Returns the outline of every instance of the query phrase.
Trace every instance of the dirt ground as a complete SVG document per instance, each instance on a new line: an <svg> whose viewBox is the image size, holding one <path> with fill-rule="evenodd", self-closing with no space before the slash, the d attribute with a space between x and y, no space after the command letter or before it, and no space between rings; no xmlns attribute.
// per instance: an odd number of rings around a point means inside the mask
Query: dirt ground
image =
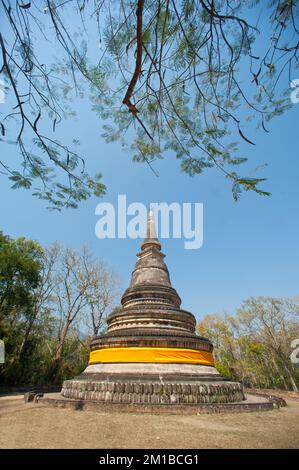
<svg viewBox="0 0 299 470"><path fill-rule="evenodd" d="M0 448L172 448L299 448L299 400L292 397L286 396L288 407L277 410L263 412L207 415L183 415L136 413L81 411L49 407L39 404L23 403L23 395L0 397Z"/></svg>

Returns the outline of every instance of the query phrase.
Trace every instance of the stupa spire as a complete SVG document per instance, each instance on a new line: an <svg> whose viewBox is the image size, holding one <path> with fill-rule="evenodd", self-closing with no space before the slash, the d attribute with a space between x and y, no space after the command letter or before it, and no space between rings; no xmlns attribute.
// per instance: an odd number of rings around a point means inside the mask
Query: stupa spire
<svg viewBox="0 0 299 470"><path fill-rule="evenodd" d="M150 208L148 214L147 229L147 233L146 238L153 239L157 239L156 227L155 222L153 211Z"/></svg>
<svg viewBox="0 0 299 470"><path fill-rule="evenodd" d="M146 249L148 245L156 245L156 246L159 250L161 249L161 245L158 239L157 234L155 221L153 211L149 208L148 215L146 237L142 245L141 246L141 250L142 250Z"/></svg>

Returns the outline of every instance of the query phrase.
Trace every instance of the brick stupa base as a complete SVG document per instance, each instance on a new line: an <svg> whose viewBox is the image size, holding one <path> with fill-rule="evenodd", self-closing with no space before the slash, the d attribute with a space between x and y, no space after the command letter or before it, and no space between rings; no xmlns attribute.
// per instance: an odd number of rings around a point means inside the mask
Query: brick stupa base
<svg viewBox="0 0 299 470"><path fill-rule="evenodd" d="M238 402L244 400L243 390L241 384L223 380L219 373L209 371L210 367L202 366L167 364L108 364L103 365L89 365L82 375L72 380L64 381L62 393L65 398L74 398L80 400L95 400L112 403L161 404L187 404L210 403L223 403Z"/></svg>

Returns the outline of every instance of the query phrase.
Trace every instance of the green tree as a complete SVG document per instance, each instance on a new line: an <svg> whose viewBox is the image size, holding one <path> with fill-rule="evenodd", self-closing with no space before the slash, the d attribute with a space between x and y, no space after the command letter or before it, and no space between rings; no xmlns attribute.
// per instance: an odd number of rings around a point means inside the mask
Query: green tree
<svg viewBox="0 0 299 470"><path fill-rule="evenodd" d="M213 344L215 361L216 368L227 378L237 378L237 374L235 372L236 364L239 356L237 335L236 334L236 324L232 317L225 316L225 317L215 314L205 316L202 321L200 321L197 327L197 332L202 336L209 338Z"/></svg>
<svg viewBox="0 0 299 470"><path fill-rule="evenodd" d="M33 241L20 238L14 240L0 232L0 305L1 319L5 314L14 310L18 313L28 311L32 303L32 293L39 283L42 264L42 259L43 251L40 245Z"/></svg>
<svg viewBox="0 0 299 470"><path fill-rule="evenodd" d="M268 352L275 364L276 369L282 371L280 375L285 378L284 382L289 384L294 391L298 391L298 387L296 383L295 373L290 360L291 348L291 341L299 336L299 323L295 316L295 311L299 306L294 303L281 299L262 297L258 298L251 298L243 303L237 313L238 318L242 327L244 333L256 339Z"/></svg>
<svg viewBox="0 0 299 470"><path fill-rule="evenodd" d="M298 303L291 299L280 299L259 297L246 300L237 311L236 316L206 315L198 325L198 333L209 338L214 343L214 354L217 368L224 376L241 382L245 385L250 387L291 389L298 392L298 375L290 362L291 346L291 341L299 337Z"/></svg>
<svg viewBox="0 0 299 470"><path fill-rule="evenodd" d="M0 334L5 343L7 361L5 365L5 370L14 369L17 378L16 363L23 362L25 355L25 351L29 345L26 336L26 332L32 322L35 291L39 284L41 277L43 250L41 246L36 242L22 238L14 240L0 232Z"/></svg>
<svg viewBox="0 0 299 470"><path fill-rule="evenodd" d="M237 141L241 139L254 146L252 135L256 126L268 133L267 122L290 106L289 87L298 64L298 0L282 0L238 2L227 0L156 0L97 0L93 2L72 0L66 2L47 0L42 3L1 0L0 4L6 23L0 36L0 49L2 53L2 74L11 93L12 108L2 113L1 124L2 138L19 144L23 169L11 167L11 162L1 159L2 171L13 181L13 187L30 188L40 183L34 194L49 201L56 208L73 207L93 193L101 196L106 190L99 176L91 178L85 170L84 160L75 148L79 142L75 139L70 145L57 140L55 129L73 110L66 104L86 91L92 98L93 108L105 123L103 134L107 142L117 140L132 153L134 160L147 163L155 173L154 162L170 151L179 160L182 171L192 176L213 167L232 183L233 196L237 200L243 190L252 190L262 195L270 194L259 187L265 178L249 177L238 169L247 159L238 151ZM45 47L54 47L61 57L52 60L44 54ZM53 132L44 131L46 122ZM260 18L262 28L256 26Z"/></svg>
<svg viewBox="0 0 299 470"><path fill-rule="evenodd" d="M113 305L117 286L116 276L103 261L97 260L93 254L85 248L74 250L62 247L56 243L44 249L38 243L22 238L14 240L0 232L0 339L4 339L6 350L6 362L1 368L0 383L9 385L60 384L63 379L76 375L83 370L87 363L91 334L96 335L103 329L108 311Z"/></svg>

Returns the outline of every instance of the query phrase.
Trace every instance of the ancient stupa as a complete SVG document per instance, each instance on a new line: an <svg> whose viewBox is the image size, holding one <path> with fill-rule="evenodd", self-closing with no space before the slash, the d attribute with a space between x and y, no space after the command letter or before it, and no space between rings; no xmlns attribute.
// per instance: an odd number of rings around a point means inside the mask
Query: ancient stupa
<svg viewBox="0 0 299 470"><path fill-rule="evenodd" d="M213 346L209 340L195 334L196 322L194 315L180 308L181 299L171 284L169 274L156 232L153 215L150 210L148 220L146 237L137 256L138 260L133 271L130 286L124 293L121 300L122 308L111 313L107 320L108 326L107 333L94 338L92 342L88 366L81 375L71 380L63 382L62 395L68 398L116 403L164 405L210 403L230 403L245 400L241 384L225 380L214 367Z"/></svg>

